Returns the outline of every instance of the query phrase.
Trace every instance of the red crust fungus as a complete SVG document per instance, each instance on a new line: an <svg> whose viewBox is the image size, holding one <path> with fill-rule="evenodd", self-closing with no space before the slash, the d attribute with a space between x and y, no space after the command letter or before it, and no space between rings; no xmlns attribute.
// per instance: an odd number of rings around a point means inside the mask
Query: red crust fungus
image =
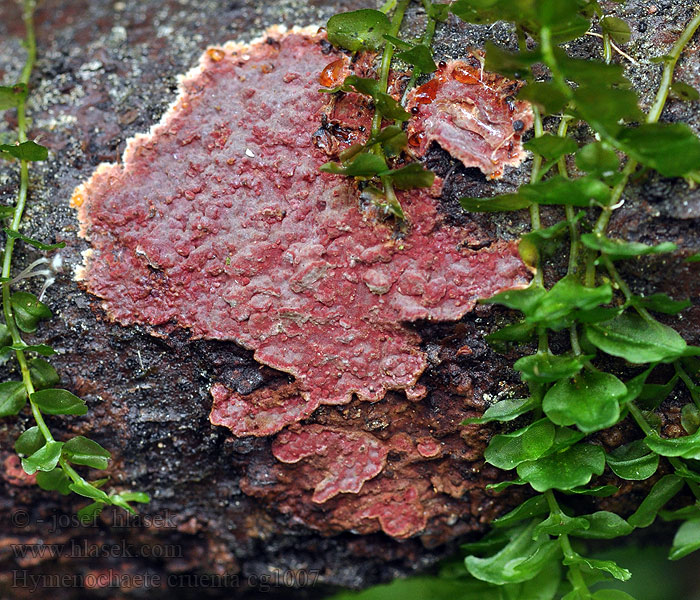
<svg viewBox="0 0 700 600"><path fill-rule="evenodd" d="M320 475L325 475L315 487L312 501L322 503L340 493L358 493L365 482L379 474L384 467L388 450L384 445L371 435L363 432L325 428L316 424L305 427L289 429L281 433L275 440L272 447L272 454L280 461L286 463L296 463L303 459L313 457L314 470Z"/></svg>
<svg viewBox="0 0 700 600"><path fill-rule="evenodd" d="M521 144L521 135L533 125L533 114L529 104L513 98L521 84L483 70L479 54L473 55L464 60L455 60L443 63L432 79L408 93L407 107L415 115L408 124L409 146L415 156L423 156L431 142L435 141L452 156L462 161L466 167L477 167L491 179L501 177L505 166L518 166L526 156Z"/></svg>
<svg viewBox="0 0 700 600"><path fill-rule="evenodd" d="M372 211L362 209L356 184L346 178L320 173L319 166L327 160L316 133L333 108L334 99L318 92L320 75L324 82L344 76L349 66L341 53L329 52L321 34L272 29L264 40L248 46L230 44L205 52L200 67L183 78L180 98L150 133L129 141L122 164L103 164L72 196L81 224L81 233L92 245L78 274L88 291L101 298L108 316L121 323L188 328L194 338L229 340L253 350L256 361L292 375L294 382L274 390L264 389L243 396L218 383L213 386L212 423L229 427L236 436L268 436L310 416L319 405L344 405L354 398L377 403L390 390L402 390L413 403L427 393L417 382L427 364L418 336L408 324L418 320L459 320L480 299L506 288L525 285L529 276L513 243L499 241L480 251L468 250L469 232L443 222L435 189L399 193L409 226L402 236ZM314 503L333 504L332 513L353 515L351 520L378 523L388 534L403 538L423 529L427 512L421 502L433 485L418 473L410 484L379 477L390 448L371 435L343 428L312 425L284 430L273 443L273 454L281 461L304 468ZM440 87L428 112L425 104L409 127L443 143L434 123L440 110L454 120L448 99L466 84L449 82ZM423 439L411 453L417 460L440 455L440 443ZM492 91L484 87L469 106L477 106ZM521 107L513 114L527 122L527 111ZM468 149L472 154L495 137ZM243 484L250 493L257 493L252 484Z"/></svg>

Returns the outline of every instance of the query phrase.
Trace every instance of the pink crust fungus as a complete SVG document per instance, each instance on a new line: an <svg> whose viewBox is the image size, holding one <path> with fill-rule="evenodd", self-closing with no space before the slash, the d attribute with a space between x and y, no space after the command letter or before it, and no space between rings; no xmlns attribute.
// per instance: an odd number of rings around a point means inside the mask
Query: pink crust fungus
<svg viewBox="0 0 700 600"><path fill-rule="evenodd" d="M510 81L496 74L485 72L482 67L480 54L473 54L465 60L455 60L443 64L432 79L409 93L407 107L417 114L408 125L409 145L415 157L423 156L431 142L435 141L454 157L462 161L466 167L477 167L491 179L502 177L504 166L518 166L526 156L521 144L521 135L533 126L533 114L529 103L514 100L514 96L520 86L518 82Z"/></svg>
<svg viewBox="0 0 700 600"><path fill-rule="evenodd" d="M442 223L433 190L402 193L401 200L411 225L407 235L398 239L392 227L358 210L358 189L348 179L319 172L325 157L312 141L330 98L318 92L318 76L335 57L324 52L320 34L271 30L265 40L247 47L229 44L215 53L207 51L200 67L183 79L180 99L149 135L139 135L128 144L122 164L104 164L73 194L84 234L92 244L79 275L89 291L103 299L103 306L112 318L124 324L162 325L171 322L190 329L193 337L234 341L255 351L255 360L295 376L296 396L287 388L281 397L264 390L244 396L214 385L211 422L229 427L235 435L269 435L309 415L321 404L345 404L354 394L366 401L379 401L388 389L405 390L415 398L417 381L427 363L418 336L404 324L421 319L458 320L481 298L528 281L514 243L498 242L480 251L467 250L468 232Z"/></svg>
<svg viewBox="0 0 700 600"><path fill-rule="evenodd" d="M292 375L295 381L275 389L263 388L243 396L216 382L212 388L211 423L228 427L237 436L268 436L284 430L273 443L273 454L285 467L301 469L315 504L327 503L337 525L365 528L377 523L390 535L403 538L421 531L429 514L438 515L432 483L417 472L397 481L381 476L389 452L399 450L367 433L340 427L292 425L309 417L321 405L342 405L354 399L377 403L390 390L401 390L413 404L426 395L425 387L417 383L427 364L418 335L407 325L418 320L456 321L473 308L477 299L527 284L529 272L519 259L515 243L500 241L474 252L469 231L444 223L438 208L439 181L432 189L399 193L409 226L400 234L371 210L364 210L354 181L318 171L327 158L328 144L319 142L319 126L342 113L353 98L359 103L354 117L369 109L361 96L348 94L340 100L318 92L319 76L335 80L349 74L349 60L328 47L321 32L272 28L262 40L247 46L232 43L206 51L199 67L182 79L179 99L151 132L128 141L122 164L103 164L73 194L72 205L78 208L82 234L91 244L77 275L89 292L99 297L108 315L119 323L188 328L193 338L230 340L254 351L256 361ZM414 135L425 130L425 139L413 152L424 152L428 139L435 139L461 159L465 157L442 140L446 130L432 130L440 106L443 93L453 98L456 89L445 83L428 113L425 104L409 127ZM424 437L417 446L403 439L411 461L439 458L444 450L437 441ZM340 137L335 149L367 137L358 124L334 122L328 135ZM491 158L513 165L520 148L504 158L500 148L489 147L483 172L496 176ZM488 137L468 151L476 154L501 138ZM519 107L513 115L529 126L527 109ZM307 514L291 500L281 510ZM241 489L256 496L260 491L244 479ZM474 106L493 99L484 92L474 97Z"/></svg>
<svg viewBox="0 0 700 600"><path fill-rule="evenodd" d="M388 449L372 435L358 431L329 428L318 425L311 425L304 428L288 429L277 436L272 447L272 454L280 461L286 463L295 463L305 458L314 457L314 466L317 473L325 476L316 485L312 498L313 502L322 503L340 493L359 493L365 481L375 477L381 472L385 465Z"/></svg>

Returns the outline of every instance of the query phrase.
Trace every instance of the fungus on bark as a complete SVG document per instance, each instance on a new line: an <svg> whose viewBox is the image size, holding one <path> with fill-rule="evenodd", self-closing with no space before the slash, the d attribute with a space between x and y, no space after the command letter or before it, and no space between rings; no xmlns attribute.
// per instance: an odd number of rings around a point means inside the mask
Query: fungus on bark
<svg viewBox="0 0 700 600"><path fill-rule="evenodd" d="M90 292L101 298L108 315L119 323L188 328L194 338L229 340L253 350L256 361L292 375L295 381L275 390L263 389L244 396L215 383L210 422L229 427L235 436L269 436L311 415L318 406L347 404L354 397L376 403L390 390L404 391L410 400L419 400L426 391L417 381L428 363L410 323L420 320L459 320L479 299L528 282L528 271L519 259L515 243L498 241L479 251L469 250L469 232L443 222L437 197L440 188L399 193L410 226L403 233L362 207L355 182L318 171L327 158L314 136L328 111L330 96L318 92L318 78L343 56L329 52L322 33L273 29L263 39L248 46L230 44L206 52L199 67L183 78L180 98L148 135L139 135L128 143L122 164L103 164L73 195L83 236L91 242L78 276ZM387 451L367 434L303 428L282 433L273 446L274 455L290 464L325 448L331 472L344 457L343 442L351 439L354 459L360 454L358 443L372 450L360 474L335 474L315 485L314 502L363 492L383 466ZM420 495L411 486L393 490L386 479L374 484L374 502L358 513L362 519L378 519L386 532L401 536L415 533L424 515L399 523L389 498L410 498L414 504ZM418 444L421 457L438 456L440 447L428 438ZM310 446L292 457L284 452L284 442Z"/></svg>

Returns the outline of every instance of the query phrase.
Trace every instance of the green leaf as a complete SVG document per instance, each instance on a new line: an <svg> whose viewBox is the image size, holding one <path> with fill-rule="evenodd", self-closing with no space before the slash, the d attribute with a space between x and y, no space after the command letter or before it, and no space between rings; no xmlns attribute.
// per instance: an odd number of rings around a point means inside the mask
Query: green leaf
<svg viewBox="0 0 700 600"><path fill-rule="evenodd" d="M380 177L387 177L391 179L395 187L402 190L409 189L432 187L435 177L434 173L426 169L419 164L412 163L399 169L389 170L379 174Z"/></svg>
<svg viewBox="0 0 700 600"><path fill-rule="evenodd" d="M382 115L384 117L392 120L405 121L411 118L411 114L404 110L397 100L396 100L390 95L384 92L379 92L374 97L376 107Z"/></svg>
<svg viewBox="0 0 700 600"><path fill-rule="evenodd" d="M685 431L689 434L695 434L700 427L700 409L693 404L686 404L681 411L681 423Z"/></svg>
<svg viewBox="0 0 700 600"><path fill-rule="evenodd" d="M504 481L494 484L488 484L486 487L487 490L494 491L495 493L499 493L509 487L515 485L520 486L528 484L524 480L518 479Z"/></svg>
<svg viewBox="0 0 700 600"><path fill-rule="evenodd" d="M0 86L0 110L5 110L17 107L20 104L26 100L28 92L26 84L21 83L13 86Z"/></svg>
<svg viewBox="0 0 700 600"><path fill-rule="evenodd" d="M464 210L470 212L497 212L521 210L530 206L533 202L517 194L508 194L492 197L494 198L460 198L460 204Z"/></svg>
<svg viewBox="0 0 700 600"><path fill-rule="evenodd" d="M519 188L518 195L524 196L534 203L545 205L568 205L586 208L596 203L602 205L609 204L611 190L607 185L595 177L587 176L574 179L569 179L556 175L542 182L524 185Z"/></svg>
<svg viewBox="0 0 700 600"><path fill-rule="evenodd" d="M480 303L487 304L499 304L512 309L515 309L527 314L536 306L539 301L546 293L544 289L534 284L525 288L506 290L486 299L480 300Z"/></svg>
<svg viewBox="0 0 700 600"><path fill-rule="evenodd" d="M604 33L607 33L617 44L627 44L631 37L631 32L628 24L624 21L616 17L607 16L599 20Z"/></svg>
<svg viewBox="0 0 700 600"><path fill-rule="evenodd" d="M475 424L482 424L497 421L503 422L510 421L536 408L538 402L533 398L526 398L522 399L509 399L500 401L490 406L484 413L482 417L476 418L470 418L463 421L462 425Z"/></svg>
<svg viewBox="0 0 700 600"><path fill-rule="evenodd" d="M479 558L469 555L465 560L465 565L470 574L478 579L498 585L523 582L532 579L539 574L559 549L558 541L549 539L546 535L532 541L532 532L535 525L534 520L530 525L513 530L513 536L510 542L501 550L493 556L485 558Z"/></svg>
<svg viewBox="0 0 700 600"><path fill-rule="evenodd" d="M689 459L700 459L700 432L696 431L693 435L689 435L678 438L668 439L662 438L655 432L651 432L644 440L645 444L654 452L662 456L673 457L679 457Z"/></svg>
<svg viewBox="0 0 700 600"><path fill-rule="evenodd" d="M558 453L576 444L585 437L585 434L577 430L571 429L567 427L556 427L555 439L553 444L546 454L548 456Z"/></svg>
<svg viewBox="0 0 700 600"><path fill-rule="evenodd" d="M644 384L638 396L638 404L640 408L650 411L655 410L669 395L675 387L678 381L678 376L676 375L666 384Z"/></svg>
<svg viewBox="0 0 700 600"><path fill-rule="evenodd" d="M87 406L84 401L67 390L50 388L38 391L30 395L31 401L35 403L44 413L54 415L83 415L87 413Z"/></svg>
<svg viewBox="0 0 700 600"><path fill-rule="evenodd" d="M555 161L565 155L574 153L578 149L578 145L572 138L556 136L545 132L541 137L536 137L524 144L525 148L535 153L540 155L546 160L551 161Z"/></svg>
<svg viewBox="0 0 700 600"><path fill-rule="evenodd" d="M491 526L499 528L506 527L510 527L513 523L532 518L549 512L548 504L544 495L538 495L524 501L522 504L506 514L492 521Z"/></svg>
<svg viewBox="0 0 700 600"><path fill-rule="evenodd" d="M570 377L577 374L582 368L585 361L591 357L584 356L562 355L553 355L550 353L539 353L526 356L518 360L514 365L514 369L521 372L521 376L524 381L532 381L544 383L557 381L563 378Z"/></svg>
<svg viewBox="0 0 700 600"><path fill-rule="evenodd" d="M696 262L700 262L700 253L696 253L686 258L685 261L688 262L692 263Z"/></svg>
<svg viewBox="0 0 700 600"><path fill-rule="evenodd" d="M0 417L5 417L18 414L26 404L27 398L27 393L23 382L19 381L9 381L0 383Z"/></svg>
<svg viewBox="0 0 700 600"><path fill-rule="evenodd" d="M679 177L700 169L700 141L687 124L683 123L645 123L635 128L624 128L617 136L617 145L631 157L637 160L642 164L652 168L667 177Z"/></svg>
<svg viewBox="0 0 700 600"><path fill-rule="evenodd" d="M10 228L6 227L3 230L8 237L15 239L19 239L42 251L51 251L65 247L65 242L61 242L53 244L46 244L32 238L26 236Z"/></svg>
<svg viewBox="0 0 700 600"><path fill-rule="evenodd" d="M512 433L496 435L491 440L484 453L484 459L489 463L503 470L511 470L523 462L541 457L554 443L555 429L551 422L546 419L542 419Z"/></svg>
<svg viewBox="0 0 700 600"><path fill-rule="evenodd" d="M675 251L677 247L674 243L666 242L653 246L637 242L629 242L618 239L613 239L588 233L581 235L581 240L584 245L591 249L599 251L607 255L613 260L638 257L643 255L667 253Z"/></svg>
<svg viewBox="0 0 700 600"><path fill-rule="evenodd" d="M42 471L50 471L55 468L61 455L63 443L54 441L47 441L44 446L26 458L21 459L23 468L27 474L34 474L37 470Z"/></svg>
<svg viewBox="0 0 700 600"><path fill-rule="evenodd" d="M636 511L628 519L629 524L637 528L642 528L647 527L653 523L659 511L664 507L666 503L680 491L684 484L683 480L675 475L668 474L664 476L656 482L645 499L642 502Z"/></svg>
<svg viewBox="0 0 700 600"><path fill-rule="evenodd" d="M567 219L547 228L534 230L522 236L519 243L519 252L524 262L531 266L537 266L540 252L550 255L554 255L560 249L560 243L559 239L563 234L568 232L570 223ZM572 221L574 225L585 215L585 211L579 211Z"/></svg>
<svg viewBox="0 0 700 600"><path fill-rule="evenodd" d="M536 105L546 114L555 114L560 112L567 103L569 99L554 83L548 82L530 82L518 91L517 96L518 100L524 100Z"/></svg>
<svg viewBox="0 0 700 600"><path fill-rule="evenodd" d="M566 379L557 382L545 395L542 406L545 413L555 424L563 426L575 425L583 432L590 433L610 427L616 423L620 415L619 399L626 395L627 389L623 382L612 374L599 372L584 372L572 380Z"/></svg>
<svg viewBox="0 0 700 600"><path fill-rule="evenodd" d="M645 480L652 476L657 470L659 463L659 456L650 450L642 440L635 440L635 441L619 447L610 452L606 457L607 463L615 474L619 477L626 480Z"/></svg>
<svg viewBox="0 0 700 600"><path fill-rule="evenodd" d="M151 499L148 493L142 492L122 492L118 495L123 499L128 502L149 503Z"/></svg>
<svg viewBox="0 0 700 600"><path fill-rule="evenodd" d="M431 73L437 70L430 48L423 44L419 44L408 50L397 53L396 58L414 66L418 73L419 74L426 74Z"/></svg>
<svg viewBox="0 0 700 600"><path fill-rule="evenodd" d="M682 524L674 537L673 543L669 555L669 560L678 560L699 549L700 549L700 519L693 519Z"/></svg>
<svg viewBox="0 0 700 600"><path fill-rule="evenodd" d="M648 310L671 315L679 313L692 305L691 300L675 301L665 294L661 293L655 293L648 297L640 296L633 296L632 301L633 305L642 307Z"/></svg>
<svg viewBox="0 0 700 600"><path fill-rule="evenodd" d="M624 69L622 65L587 59L578 59L570 57L562 48L555 48L554 53L559 67L566 79L576 82L591 91L603 91L609 89L614 90L616 86L623 89L630 86L630 82L624 77ZM636 98L633 104L635 108L629 107L632 112L633 120L638 120L637 117L641 117L642 113L636 105ZM588 105L592 109L598 109L602 106L608 107L603 101Z"/></svg>
<svg viewBox="0 0 700 600"><path fill-rule="evenodd" d="M617 172L619 168L619 160L617 154L601 142L595 142L586 145L579 149L576 155L576 166L583 171L587 172L595 176L610 176Z"/></svg>
<svg viewBox="0 0 700 600"><path fill-rule="evenodd" d="M0 356L11 351L15 351L19 350L25 352L35 352L44 356L50 356L56 353L50 346L43 344L33 345L29 345L22 343L18 344L14 344L0 348Z"/></svg>
<svg viewBox="0 0 700 600"><path fill-rule="evenodd" d="M390 30L390 22L387 16L380 11L368 9L360 10L337 14L331 17L327 23L328 40L335 45L354 52L360 50L377 50L384 44L383 36Z"/></svg>
<svg viewBox="0 0 700 600"><path fill-rule="evenodd" d="M527 315L527 320L534 323L553 324L577 310L585 311L594 309L603 304L609 303L612 299L612 289L610 285L606 284L593 288L582 285L575 276L567 275L561 279L542 297L534 308Z"/></svg>
<svg viewBox="0 0 700 600"><path fill-rule="evenodd" d="M627 144L622 144L617 136L621 130L625 132L633 130L619 126L619 121L630 122L643 120L643 115L638 106L638 98L635 92L628 89L607 87L601 87L601 82L590 84L583 85L574 91L573 98L576 108L576 114L584 120L606 139L621 149L626 151ZM596 61L587 61L592 64L596 64ZM605 106L605 110L600 109Z"/></svg>
<svg viewBox="0 0 700 600"><path fill-rule="evenodd" d="M0 154L6 154L22 161L42 161L48 159L48 149L32 141L26 141L18 145L0 144Z"/></svg>
<svg viewBox="0 0 700 600"><path fill-rule="evenodd" d="M446 21L449 15L450 8L450 4L445 3L427 2L427 11L430 18L434 19L439 22L443 22Z"/></svg>
<svg viewBox="0 0 700 600"><path fill-rule="evenodd" d="M17 439L14 446L15 450L19 455L30 456L44 446L46 441L38 426L33 426L24 431Z"/></svg>
<svg viewBox="0 0 700 600"><path fill-rule="evenodd" d="M64 450L66 457L71 463L88 466L97 469L106 469L110 458L111 454L96 442L82 436L77 436L65 443Z"/></svg>
<svg viewBox="0 0 700 600"><path fill-rule="evenodd" d="M586 487L582 487L572 488L564 492L567 494L586 495L594 497L605 498L616 494L619 490L619 488L613 485L598 485L600 486Z"/></svg>
<svg viewBox="0 0 700 600"><path fill-rule="evenodd" d="M686 344L682 337L673 329L658 322L645 319L631 312L627 311L611 321L586 326L586 334L589 341L599 349L611 355L623 358L630 363L639 364L662 361L679 357L683 354L686 348Z"/></svg>
<svg viewBox="0 0 700 600"><path fill-rule="evenodd" d="M396 156L404 149L407 143L407 134L399 125L389 125L378 132L376 136L371 136L366 145L368 148L379 142L386 156ZM341 152L341 159L344 159Z"/></svg>
<svg viewBox="0 0 700 600"><path fill-rule="evenodd" d="M33 294L26 292L15 292L11 298L11 303L17 325L22 332L33 333L37 328L38 322L42 319L48 319L53 316L51 310L44 304L37 299Z"/></svg>
<svg viewBox="0 0 700 600"><path fill-rule="evenodd" d="M69 487L74 493L108 504L110 504L109 496L103 491L85 481L82 481L77 483L71 483Z"/></svg>
<svg viewBox="0 0 700 600"><path fill-rule="evenodd" d="M607 511L598 511L592 514L584 515L589 527L569 532L574 536L587 539L612 539L629 535L634 529L625 519L614 513Z"/></svg>
<svg viewBox="0 0 700 600"><path fill-rule="evenodd" d="M530 340L535 331L535 325L524 321L522 321L517 323L511 324L498 329L485 337L488 342L502 342L506 341L519 342L524 342Z"/></svg>
<svg viewBox="0 0 700 600"><path fill-rule="evenodd" d="M39 358L32 358L28 363L30 370L31 379L35 389L39 390L53 387L59 383L60 379L54 367L44 360Z"/></svg>
<svg viewBox="0 0 700 600"><path fill-rule="evenodd" d="M681 81L675 81L671 87L671 91L676 98L688 102L700 100L700 94L697 89Z"/></svg>
<svg viewBox="0 0 700 600"><path fill-rule="evenodd" d="M331 162L324 164L319 168L322 172L359 177L373 177L384 171L387 171L387 164L383 157L375 154L367 153L360 153L353 161L346 165L341 165L337 163Z"/></svg>
<svg viewBox="0 0 700 600"><path fill-rule="evenodd" d="M587 484L594 474L601 475L605 466L605 453L601 447L587 444L577 444L562 452L535 460L522 463L517 467L518 476L529 483L537 492L542 492L552 489L567 490Z"/></svg>
<svg viewBox="0 0 700 600"><path fill-rule="evenodd" d="M70 486L71 480L60 467L57 467L52 470L47 472L40 471L36 473L36 481L40 488L49 491L57 491L63 495L67 495L71 493Z"/></svg>
<svg viewBox="0 0 700 600"><path fill-rule="evenodd" d="M119 494L113 494L109 496L111 505L120 507L132 514L137 514L134 508L130 506L128 502Z"/></svg>
<svg viewBox="0 0 700 600"><path fill-rule="evenodd" d="M590 569L604 571L621 581L627 581L631 576L630 570L620 567L613 561L594 559L584 557L574 552L574 556L570 557L565 557L562 561L563 564L568 566L573 564L584 565Z"/></svg>
<svg viewBox="0 0 700 600"><path fill-rule="evenodd" d="M81 523L88 524L86 523L94 522L104 508L106 504L103 502L96 501L84 507L77 512L77 516Z"/></svg>
<svg viewBox="0 0 700 600"><path fill-rule="evenodd" d="M552 514L546 519L537 525L533 531L533 538L543 534L555 536L565 535L575 531L588 529L590 525L587 519L583 517L571 517L561 512L557 514Z"/></svg>

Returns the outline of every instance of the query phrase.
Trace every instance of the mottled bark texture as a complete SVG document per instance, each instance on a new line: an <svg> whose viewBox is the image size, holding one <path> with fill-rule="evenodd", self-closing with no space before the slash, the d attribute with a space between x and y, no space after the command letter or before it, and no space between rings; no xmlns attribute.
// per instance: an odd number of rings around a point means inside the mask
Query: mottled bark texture
<svg viewBox="0 0 700 600"><path fill-rule="evenodd" d="M40 4L37 19L40 54L31 96L32 136L40 135L52 152L49 162L32 168L31 199L24 232L44 240L65 239L64 268L46 299L56 316L40 328L37 339L52 344L59 353L53 360L65 386L86 398L91 411L85 417L49 419L58 439L77 434L89 435L114 453L111 486L149 491L154 500L140 512L150 518L126 523L109 511L95 527L75 527L68 517L85 502L42 492L23 477L11 450L14 440L31 422L26 414L0 421L0 592L4 597L25 598L32 586L62 585L55 598L258 597L268 586L287 597L323 596L323 589L286 591L275 584L303 584L317 577L319 584L361 586L429 567L453 550L460 539L482 533L491 519L518 502L520 490L495 497L483 487L502 476L479 458L494 427L458 427L463 416L475 414L495 399L520 390L519 377L508 367L517 355L499 356L486 345L483 336L511 316L505 311L480 306L456 323L418 322L410 326L428 363L419 383L427 388L427 397L417 402L390 390L381 402L354 401L343 406L321 406L305 422L310 443L346 447L366 439L395 440L386 460L399 475L383 472L378 493L410 496L412 488L430 490L429 518L420 535L399 541L378 531L379 510L357 531L344 531L356 516L352 506L344 517L341 503L331 518L311 497L318 483L312 464L275 446L275 437L232 437L227 429L210 424L211 386L216 381L240 396L289 386L289 376L257 364L251 352L231 342L192 339L186 330L112 324L98 301L73 280L87 244L77 236L78 224L69 200L74 188L88 178L99 163L119 161L127 139L156 123L177 95L177 76L193 67L207 45L259 36L270 24L321 25L333 12L366 6L364 2L283 2L146 0L138 3L46 0ZM691 297L695 305L669 321L693 344L700 343L700 285L696 268L681 259L699 248L700 193L679 181L647 176L634 183L611 223L614 234L649 243L672 240L683 249L672 256L629 262L623 270L636 292L664 291L677 298ZM449 225L469 228L473 250L516 238L528 226L526 214L464 215L456 201L461 195L485 196L512 189L527 176L528 163L506 171L502 180L489 181L476 169L466 169L434 145L428 152L426 162L445 182L439 208ZM639 61L628 72L648 105L659 79L660 65L647 60L667 52L696 3L645 0L607 7L630 22L634 36L626 50ZM435 47L440 58L460 58L489 39L505 44L514 42L508 26L469 27L452 20L438 31ZM9 0L0 4L0 81L13 82L21 66L23 29L17 6ZM699 41L693 40L679 66L678 78L700 87ZM700 128L698 107L671 100L662 118ZM618 495L599 504L624 512L639 501L645 486L626 483ZM0 195L8 203L19 181L12 165L0 165ZM600 41L591 37L571 45L570 52L579 57L600 56ZM680 396L664 405L664 426L669 434L678 429ZM615 445L635 431L625 425L598 438L605 445ZM408 13L407 30L420 31L424 18L416 5ZM39 555L15 556L21 544L37 544ZM2 135L14 128L14 115L2 114ZM402 464L401 439L417 460ZM75 575L70 581L31 578L63 573ZM50 556L51 544L66 544L60 558ZM29 252L17 256L18 268L37 257ZM555 259L547 273L554 278L562 264ZM202 581L188 576L206 573L221 576ZM554 209L544 215L546 224L560 217ZM85 582L92 590L75 588Z"/></svg>

